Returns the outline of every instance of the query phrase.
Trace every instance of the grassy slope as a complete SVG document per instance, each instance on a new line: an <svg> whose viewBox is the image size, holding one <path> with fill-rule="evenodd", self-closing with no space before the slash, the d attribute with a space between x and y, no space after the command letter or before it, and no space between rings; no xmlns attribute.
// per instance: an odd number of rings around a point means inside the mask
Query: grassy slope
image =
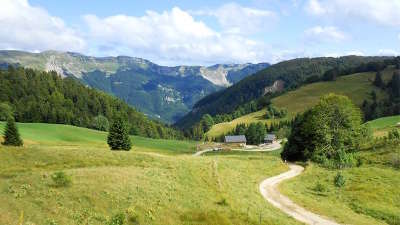
<svg viewBox="0 0 400 225"><path fill-rule="evenodd" d="M282 192L299 204L315 212L334 218L339 222L349 224L379 224L383 223L394 224L400 224L400 179L399 170L392 166L392 160L396 158L400 161L400 145L395 146L378 148L376 151L367 151L360 154L365 162L362 166L343 170L342 173L346 180L346 184L344 188L338 188L334 186L334 177L338 171L325 169L314 164L306 168L305 174L283 183L280 188ZM315 191L315 187L318 181L325 186L327 190L322 192Z"/></svg>
<svg viewBox="0 0 400 225"><path fill-rule="evenodd" d="M266 116L266 112L265 110L261 110L256 112L245 115L229 122L220 123L213 126L209 132L206 134L210 137L216 137L229 131L234 129L235 128L237 124L239 124L243 123L248 124L252 122L257 122L270 123L274 121L276 121L271 119L268 120L264 119Z"/></svg>
<svg viewBox="0 0 400 225"><path fill-rule="evenodd" d="M34 144L70 146L89 146L94 147L107 148L106 139L108 133L89 129L67 125L66 125L35 123L19 123L18 125L22 137L28 146ZM131 136L131 139L134 144L133 150L138 149L142 151L146 151L159 152L171 154L188 153L194 153L196 142L188 141L165 140L159 139L152 139L136 136ZM4 129L4 123L0 121L0 132Z"/></svg>
<svg viewBox="0 0 400 225"><path fill-rule="evenodd" d="M43 124L17 124L26 144L23 148L17 148L0 146L0 224L16 224L22 213L25 224L47 224L51 219L60 224L103 224L113 214L131 208L136 211L141 224L258 224L261 216L261 224L296 224L298 223L267 203L260 195L258 189L259 182L265 178L285 171L287 167L275 155L269 154L241 155L215 155L204 157L193 157L186 153L193 152L196 143L159 140L132 137L134 148L129 152L111 152L105 144L106 133L68 126ZM73 185L65 188L53 188L50 174L61 169L72 177ZM227 204L217 204L225 199Z"/></svg>
<svg viewBox="0 0 400 225"><path fill-rule="evenodd" d="M375 73L360 73L356 74L340 77L335 81L331 82L320 82L307 85L304 86L273 99L272 102L275 106L288 109L289 117L295 116L298 113L303 112L317 103L320 97L326 94L331 93L341 94L350 97L355 104L361 105L364 99L370 98L370 93L373 89L377 92L378 98L382 96L383 92L372 85L372 82L375 76ZM262 119L265 114L265 110L261 110L241 117L229 122L222 123L214 125L210 131L207 134L212 137L220 135L233 129L237 124L242 123L248 124L252 122L271 122L270 120ZM392 69L385 70L383 75L386 80L394 73Z"/></svg>
<svg viewBox="0 0 400 225"><path fill-rule="evenodd" d="M396 125L400 122L400 115L396 115L398 116L393 116L380 118L372 121L370 121L366 124L369 124L373 131L375 136L380 137L387 135L388 131L389 131L397 126Z"/></svg>

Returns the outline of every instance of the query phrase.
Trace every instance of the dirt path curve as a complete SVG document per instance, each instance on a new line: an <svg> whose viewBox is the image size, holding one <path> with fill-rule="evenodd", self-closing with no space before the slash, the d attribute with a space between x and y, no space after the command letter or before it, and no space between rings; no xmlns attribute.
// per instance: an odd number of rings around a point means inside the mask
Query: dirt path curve
<svg viewBox="0 0 400 225"><path fill-rule="evenodd" d="M212 149L204 149L206 150L199 151L193 154L193 156L200 156L205 153L208 152L210 152L214 150Z"/></svg>
<svg viewBox="0 0 400 225"><path fill-rule="evenodd" d="M272 177L265 180L261 183L259 187L260 191L264 198L274 206L278 208L287 214L291 216L297 220L306 224L315 225L339 225L339 224L331 220L324 218L321 216L308 211L292 202L289 198L281 194L278 189L278 184L283 181L294 177L302 173L304 168L300 166L292 164L289 164L290 170L277 176Z"/></svg>

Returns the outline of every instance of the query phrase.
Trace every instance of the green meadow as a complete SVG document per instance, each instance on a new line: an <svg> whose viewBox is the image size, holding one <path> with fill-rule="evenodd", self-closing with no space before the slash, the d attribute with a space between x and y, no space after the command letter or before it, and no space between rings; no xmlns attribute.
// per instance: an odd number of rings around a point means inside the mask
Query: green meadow
<svg viewBox="0 0 400 225"><path fill-rule="evenodd" d="M48 124L17 124L25 144L24 147L10 147L0 146L0 224L52 225L57 224L107 224L112 216L119 213L126 214L128 224L299 224L296 221L267 203L259 193L258 186L263 179L284 172L287 168L276 154L219 154L197 157L191 156L196 147L196 142L157 140L138 137L132 137L133 147L131 151L110 151L106 143L106 133L71 126ZM56 171L62 171L73 181L69 186L57 187L51 177Z"/></svg>
<svg viewBox="0 0 400 225"><path fill-rule="evenodd" d="M373 131L375 136L380 137L387 135L389 131L397 127L399 127L398 125L400 122L400 115L396 115L398 116L393 116L380 118L372 121L370 121L367 123Z"/></svg>
<svg viewBox="0 0 400 225"><path fill-rule="evenodd" d="M376 73L370 72L360 73L339 77L336 81L324 82L319 82L306 85L277 97L272 100L272 104L280 108L286 108L288 111L288 118L293 118L296 114L301 113L315 105L319 100L321 96L332 93L348 96L356 105L361 106L364 100L371 98L370 93L374 90L377 94L378 99L384 97L385 93L381 90L372 85ZM275 121L265 119L265 109L240 117L230 122L221 123L213 126L207 135L211 137L216 137L230 131L235 128L236 125L242 123L248 124L254 122L259 122L270 123ZM390 68L383 71L383 76L384 80L388 80L393 73L394 69Z"/></svg>

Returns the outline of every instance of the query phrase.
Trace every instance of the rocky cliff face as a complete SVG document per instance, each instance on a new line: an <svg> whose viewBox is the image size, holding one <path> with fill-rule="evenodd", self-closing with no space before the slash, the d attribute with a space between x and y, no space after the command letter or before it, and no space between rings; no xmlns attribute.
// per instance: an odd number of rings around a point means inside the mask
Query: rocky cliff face
<svg viewBox="0 0 400 225"><path fill-rule="evenodd" d="M273 93L280 92L284 90L284 81L282 80L276 80L273 84L273 85L265 87L264 90L264 95L269 93Z"/></svg>

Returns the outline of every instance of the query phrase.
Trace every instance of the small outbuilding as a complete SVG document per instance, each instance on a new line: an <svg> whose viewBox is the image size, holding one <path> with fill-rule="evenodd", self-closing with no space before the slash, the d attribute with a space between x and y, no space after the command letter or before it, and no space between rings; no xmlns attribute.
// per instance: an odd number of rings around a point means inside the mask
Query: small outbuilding
<svg viewBox="0 0 400 225"><path fill-rule="evenodd" d="M224 139L225 144L232 146L245 146L247 141L245 135L237 135L233 136L225 136Z"/></svg>
<svg viewBox="0 0 400 225"><path fill-rule="evenodd" d="M276 142L277 140L276 135L274 134L267 134L266 136L265 134L264 143L267 144L272 144Z"/></svg>

